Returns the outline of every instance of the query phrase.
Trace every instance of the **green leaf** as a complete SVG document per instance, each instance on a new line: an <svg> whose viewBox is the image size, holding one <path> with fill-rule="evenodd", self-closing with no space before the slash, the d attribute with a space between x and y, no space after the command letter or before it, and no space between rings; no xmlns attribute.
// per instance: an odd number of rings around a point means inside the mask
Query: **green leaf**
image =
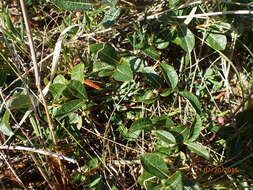
<svg viewBox="0 0 253 190"><path fill-rule="evenodd" d="M29 118L30 122L33 128L33 130L37 137L43 138L41 137L43 137L41 129L40 125L39 127L38 124L35 118L31 113L29 116Z"/></svg>
<svg viewBox="0 0 253 190"><path fill-rule="evenodd" d="M66 89L66 85L65 84L55 83L51 85L50 84L49 91L52 95L54 100L56 100L56 101L61 97L64 90Z"/></svg>
<svg viewBox="0 0 253 190"><path fill-rule="evenodd" d="M166 49L169 45L170 43L166 41L165 41L162 39L158 39L156 40L157 48L163 50L161 49Z"/></svg>
<svg viewBox="0 0 253 190"><path fill-rule="evenodd" d="M6 110L2 118L1 117L0 127L0 131L5 135L10 136L14 135L14 133L11 128L9 121L10 116L10 112L7 110Z"/></svg>
<svg viewBox="0 0 253 190"><path fill-rule="evenodd" d="M198 114L200 114L202 111L202 109L199 101L197 97L193 94L187 91L183 91L179 92L180 93L178 94L182 96L189 100L192 105L195 109Z"/></svg>
<svg viewBox="0 0 253 190"><path fill-rule="evenodd" d="M124 57L124 62L128 62L131 66L132 71L135 72L142 72L144 70L145 64L145 60L142 60L142 59L135 56L131 56L127 57Z"/></svg>
<svg viewBox="0 0 253 190"><path fill-rule="evenodd" d="M113 7L111 8L106 12L104 17L101 23L104 27L104 28L108 28L112 26L112 25L116 23L119 18L121 13L121 9L119 8Z"/></svg>
<svg viewBox="0 0 253 190"><path fill-rule="evenodd" d="M79 109L84 107L88 107L87 103L83 100L82 99L78 99L76 100L72 100L65 103L60 107L58 108L54 114L54 117L61 117L61 118L68 114L72 112L74 112Z"/></svg>
<svg viewBox="0 0 253 190"><path fill-rule="evenodd" d="M142 72L147 79L146 82L152 86L152 87L157 88L161 88L163 83L162 79L161 78L155 71L153 67L144 67L142 71Z"/></svg>
<svg viewBox="0 0 253 190"><path fill-rule="evenodd" d="M145 94L141 93L139 97L138 95L136 99L137 101L138 102L142 102L146 104L150 104L155 102L156 100L157 94L155 94L153 90L147 90L143 93Z"/></svg>
<svg viewBox="0 0 253 190"><path fill-rule="evenodd" d="M114 78L115 80L124 82L133 80L133 72L132 72L130 64L126 62L122 62L124 63L121 63L117 66L115 71L114 74Z"/></svg>
<svg viewBox="0 0 253 190"><path fill-rule="evenodd" d="M84 78L84 65L83 63L79 63L81 64L77 64L72 70L71 75L71 80L76 80L82 82L83 82Z"/></svg>
<svg viewBox="0 0 253 190"><path fill-rule="evenodd" d="M91 45L90 46L90 50L91 52L96 54L100 60L107 63L111 65L116 65L118 64L120 59L118 55L118 53L112 46L104 44L93 44Z"/></svg>
<svg viewBox="0 0 253 190"><path fill-rule="evenodd" d="M141 158L141 163L144 169L151 174L152 174L161 178L162 179L167 178L167 174L169 173L169 170L165 162L164 163L164 159L160 154L154 153L146 153L148 154L144 154Z"/></svg>
<svg viewBox="0 0 253 190"><path fill-rule="evenodd" d="M174 93L174 90L171 88L165 88L160 94L160 96L165 97L167 97Z"/></svg>
<svg viewBox="0 0 253 190"><path fill-rule="evenodd" d="M94 176L96 177L93 181L89 183L89 187L94 187L100 183L101 183L102 179L102 177L100 176Z"/></svg>
<svg viewBox="0 0 253 190"><path fill-rule="evenodd" d="M192 142L196 140L199 136L202 129L202 123L201 119L199 115L196 115L195 120L193 126L191 130L192 130L192 135L188 140Z"/></svg>
<svg viewBox="0 0 253 190"><path fill-rule="evenodd" d="M195 45L195 38L192 32L188 29L186 25L182 24L184 25L179 25L178 27L177 36L173 41L174 43L178 45L187 52L189 53L191 52Z"/></svg>
<svg viewBox="0 0 253 190"><path fill-rule="evenodd" d="M174 173L170 178L165 181L165 185L164 189L167 190L183 190L182 175L183 174L179 171L178 171Z"/></svg>
<svg viewBox="0 0 253 190"><path fill-rule="evenodd" d="M54 85L54 83L67 84L68 82L63 75L57 75L54 80L53 83Z"/></svg>
<svg viewBox="0 0 253 190"><path fill-rule="evenodd" d="M3 11L2 14L3 12L2 16L3 20L3 24L5 25L5 28L9 30L13 35L17 36L21 39L22 39L17 29L15 28L9 15L10 15L8 9L9 8L5 8L1 11Z"/></svg>
<svg viewBox="0 0 253 190"><path fill-rule="evenodd" d="M70 81L70 82L67 86L65 90L63 92L64 96L72 98L77 98L86 99L87 97L86 89L85 89L83 84L79 81L73 80L74 81Z"/></svg>
<svg viewBox="0 0 253 190"><path fill-rule="evenodd" d="M67 10L85 10L93 7L94 2L95 4L94 0L50 0L55 4L59 7L59 8Z"/></svg>
<svg viewBox="0 0 253 190"><path fill-rule="evenodd" d="M156 130L158 131L153 131L153 134L160 140L166 143L167 144L176 144L176 140L172 133L169 132L164 130Z"/></svg>
<svg viewBox="0 0 253 190"><path fill-rule="evenodd" d="M159 116L152 118L152 122L156 129L166 128L170 128L170 127L174 126L174 122L167 116Z"/></svg>
<svg viewBox="0 0 253 190"><path fill-rule="evenodd" d="M29 108L32 104L30 99L28 95L24 94L19 94L21 95L16 95L7 100L6 105L6 107L10 109L10 110L15 109L20 109Z"/></svg>
<svg viewBox="0 0 253 190"><path fill-rule="evenodd" d="M160 58L160 54L154 47L150 46L149 46L144 49L141 50L148 56L155 60L158 60Z"/></svg>
<svg viewBox="0 0 253 190"><path fill-rule="evenodd" d="M146 118L142 118L134 122L133 123L129 129L127 133L127 138L128 136L129 140L135 140L140 134L142 130L150 131L152 127L152 123L150 119Z"/></svg>
<svg viewBox="0 0 253 190"><path fill-rule="evenodd" d="M222 34L218 31L211 31L211 32L207 34L206 41L209 46L216 50L224 50L226 48L227 40L226 36Z"/></svg>
<svg viewBox="0 0 253 190"><path fill-rule="evenodd" d="M114 184L111 189L112 190L119 190Z"/></svg>
<svg viewBox="0 0 253 190"><path fill-rule="evenodd" d="M100 71L98 75L100 77L107 77L113 75L114 67L112 69L112 65L110 68L109 66L105 69Z"/></svg>
<svg viewBox="0 0 253 190"><path fill-rule="evenodd" d="M157 184L157 180L158 179L154 178L154 176L146 171L144 171L143 174L141 174L138 178L138 182L141 186L147 190L152 190L154 186L158 185Z"/></svg>
<svg viewBox="0 0 253 190"><path fill-rule="evenodd" d="M191 142L193 143L185 143L185 144L189 150L190 149L193 153L199 154L197 155L204 157L205 159L209 159L209 152L207 148L207 147L204 146L198 143Z"/></svg>
<svg viewBox="0 0 253 190"><path fill-rule="evenodd" d="M104 77L113 75L113 70L114 72L115 67L104 62L96 61L93 64L93 72L98 72L98 76L100 77Z"/></svg>
<svg viewBox="0 0 253 190"><path fill-rule="evenodd" d="M176 142L180 144L183 143L188 140L190 133L190 129L186 126L180 125L182 126L177 126L170 130L171 134L172 133L176 140Z"/></svg>
<svg viewBox="0 0 253 190"><path fill-rule="evenodd" d="M77 129L80 130L82 126L82 116L77 114L78 113L72 113L68 114L69 119L69 123L72 124L77 124Z"/></svg>
<svg viewBox="0 0 253 190"><path fill-rule="evenodd" d="M174 68L175 67L173 67L170 65L163 63L159 65L162 71L164 77L168 85L170 85L173 89L177 86L178 82L178 77L177 73Z"/></svg>

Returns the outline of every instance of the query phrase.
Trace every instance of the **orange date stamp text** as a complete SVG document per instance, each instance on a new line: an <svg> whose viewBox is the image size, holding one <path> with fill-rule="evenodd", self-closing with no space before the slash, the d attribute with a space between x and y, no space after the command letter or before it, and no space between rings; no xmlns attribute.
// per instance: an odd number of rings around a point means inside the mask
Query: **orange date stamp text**
<svg viewBox="0 0 253 190"><path fill-rule="evenodd" d="M231 168L233 167L229 168L215 167L205 167L204 169L203 167L203 172L206 174L223 174L221 173L226 174L234 174L238 172L238 168Z"/></svg>

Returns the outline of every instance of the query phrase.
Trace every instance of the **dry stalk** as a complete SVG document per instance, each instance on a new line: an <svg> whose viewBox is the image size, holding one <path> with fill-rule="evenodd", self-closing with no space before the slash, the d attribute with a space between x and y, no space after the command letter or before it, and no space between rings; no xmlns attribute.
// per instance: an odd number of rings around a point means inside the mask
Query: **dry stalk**
<svg viewBox="0 0 253 190"><path fill-rule="evenodd" d="M31 54L32 61L33 63L35 78L36 85L38 89L46 114L51 135L53 142L55 148L56 144L56 140L51 119L49 114L46 101L43 93L41 87L40 80L39 69L38 64L36 58L36 53L34 44L33 40L29 23L29 19L25 5L24 0L20 0L21 10L23 15L26 31ZM63 177L62 178L63 186L64 190L66 188L67 180L63 167L63 166L60 159L58 159L58 162L61 173Z"/></svg>
<svg viewBox="0 0 253 190"><path fill-rule="evenodd" d="M63 160L67 161L71 163L75 164L78 162L75 159L69 158L60 154L59 154L52 152L40 149L30 148L32 147L16 146L4 145L0 145L0 150L13 150L26 151L30 152L37 153L53 157Z"/></svg>

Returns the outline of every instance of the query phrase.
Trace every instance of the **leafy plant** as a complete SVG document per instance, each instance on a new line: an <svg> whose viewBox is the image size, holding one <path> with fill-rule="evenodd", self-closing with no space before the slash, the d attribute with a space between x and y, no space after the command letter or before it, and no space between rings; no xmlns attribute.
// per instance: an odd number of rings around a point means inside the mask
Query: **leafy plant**
<svg viewBox="0 0 253 190"><path fill-rule="evenodd" d="M62 0L38 1L30 0L25 2L28 14L19 11L14 1L0 3L1 12L0 43L0 142L2 151L1 155L7 164L1 164L1 189L17 188L52 189L143 189L150 190L171 189L243 189L244 183L251 187L252 175L251 120L252 72L252 29L250 13L252 6L250 1L200 1L188 2L181 0L160 1L150 0ZM215 172L217 168L222 169L223 174ZM31 59L30 52L35 52L36 56ZM31 36L26 32L30 26ZM29 44L23 42L29 37ZM229 173L229 168L237 172ZM32 71L36 73L36 81L34 77ZM26 171L31 175L27 179Z"/></svg>

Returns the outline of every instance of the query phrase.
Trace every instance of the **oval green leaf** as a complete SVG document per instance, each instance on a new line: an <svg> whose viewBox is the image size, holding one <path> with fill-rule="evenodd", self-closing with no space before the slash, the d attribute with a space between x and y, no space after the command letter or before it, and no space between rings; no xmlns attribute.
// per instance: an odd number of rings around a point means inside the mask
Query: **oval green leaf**
<svg viewBox="0 0 253 190"><path fill-rule="evenodd" d="M53 83L53 84L58 83L67 85L66 84L68 83L67 79L64 79L66 78L62 75L58 75L54 78Z"/></svg>
<svg viewBox="0 0 253 190"><path fill-rule="evenodd" d="M227 40L226 36L217 31L211 31L208 35L207 33L206 41L209 46L216 50L224 50L226 48Z"/></svg>
<svg viewBox="0 0 253 190"><path fill-rule="evenodd" d="M119 18L121 13L121 9L119 8L113 7L111 8L107 11L106 12L104 17L101 23L102 24L104 28L108 28L112 26L115 22L116 23Z"/></svg>
<svg viewBox="0 0 253 190"><path fill-rule="evenodd" d="M183 91L179 92L180 93L178 94L182 96L189 100L192 105L198 114L200 114L202 111L202 109L199 101L197 97L193 94L188 91Z"/></svg>
<svg viewBox="0 0 253 190"><path fill-rule="evenodd" d="M142 71L143 74L146 78L145 82L147 82L151 87L156 88L161 88L163 83L163 81L161 77L156 73L153 67L144 67Z"/></svg>
<svg viewBox="0 0 253 190"><path fill-rule="evenodd" d="M14 133L11 128L9 121L10 116L10 112L7 110L6 110L2 118L1 117L0 127L0 131L5 135L10 136L14 135Z"/></svg>
<svg viewBox="0 0 253 190"><path fill-rule="evenodd" d="M141 50L148 56L155 60L158 60L160 58L160 54L159 51L157 51L154 47L150 46L146 47Z"/></svg>
<svg viewBox="0 0 253 190"><path fill-rule="evenodd" d="M63 92L64 96L71 98L76 98L85 99L87 98L87 94L86 89L85 89L83 84L79 81L73 80L74 81L70 81L70 82L67 86L65 90Z"/></svg>
<svg viewBox="0 0 253 190"><path fill-rule="evenodd" d="M79 109L83 107L87 106L87 103L81 99L76 99L78 100L72 100L65 103L59 108L58 108L54 114L54 117L61 117L61 118L72 112L74 112Z"/></svg>
<svg viewBox="0 0 253 190"><path fill-rule="evenodd" d="M190 133L190 129L188 127L183 125L178 125L180 126L177 126L170 130L170 131L173 135L175 138L177 143L180 144L181 144L188 140Z"/></svg>
<svg viewBox="0 0 253 190"><path fill-rule="evenodd" d="M191 136L188 140L191 142L195 141L199 136L202 129L202 123L201 119L199 115L196 115L194 123L191 130L192 131L192 135Z"/></svg>
<svg viewBox="0 0 253 190"><path fill-rule="evenodd" d="M162 179L167 178L167 174L169 173L169 170L165 162L164 161L163 157L159 154L155 153L146 153L148 154L144 154L141 158L141 163L144 169L151 174L152 174L161 178Z"/></svg>
<svg viewBox="0 0 253 190"><path fill-rule="evenodd" d="M164 77L168 85L170 85L173 89L177 86L178 82L178 77L177 73L174 68L175 67L173 67L170 65L163 63L159 65L162 71Z"/></svg>
<svg viewBox="0 0 253 190"><path fill-rule="evenodd" d="M152 118L152 122L154 126L156 129L169 128L173 126L174 126L174 122L167 116L159 116Z"/></svg>
<svg viewBox="0 0 253 190"><path fill-rule="evenodd" d="M73 67L71 74L71 80L76 80L82 82L83 82L84 78L84 65L85 64L81 63Z"/></svg>
<svg viewBox="0 0 253 190"><path fill-rule="evenodd" d="M133 123L129 129L126 136L130 139L128 140L135 140L140 134L142 130L150 131L152 128L152 123L150 119L146 118L142 118L134 122Z"/></svg>
<svg viewBox="0 0 253 190"><path fill-rule="evenodd" d="M165 181L165 184L164 189L169 190L183 190L183 188L182 173L179 171L178 171L174 173L170 178Z"/></svg>
<svg viewBox="0 0 253 190"><path fill-rule="evenodd" d="M187 52L190 53L194 47L195 45L195 38L193 34L187 27L185 24L181 24L183 25L179 25L178 28L177 32L177 36L173 41L174 43L178 45Z"/></svg>
<svg viewBox="0 0 253 190"><path fill-rule="evenodd" d="M118 55L118 53L112 46L104 44L93 44L91 45L90 46L90 50L91 52L96 54L100 60L107 63L111 65L116 65L118 64L120 59Z"/></svg>
<svg viewBox="0 0 253 190"><path fill-rule="evenodd" d="M193 143L185 143L185 144L187 147L189 149L194 153L199 155L208 160L209 158L209 152L207 148L207 147L204 146L198 143L191 142Z"/></svg>
<svg viewBox="0 0 253 190"><path fill-rule="evenodd" d="M133 72L132 72L130 64L126 62L124 62L120 64L116 67L116 69L114 73L114 78L115 80L124 82L133 80Z"/></svg>
<svg viewBox="0 0 253 190"><path fill-rule="evenodd" d="M51 85L50 84L49 91L52 95L55 102L56 101L61 97L63 92L66 88L66 85L64 84L59 83L55 83Z"/></svg>
<svg viewBox="0 0 253 190"><path fill-rule="evenodd" d="M26 94L22 94L14 96L7 100L6 105L6 107L10 109L10 110L15 109L22 109L30 107L32 104L30 99L28 95Z"/></svg>
<svg viewBox="0 0 253 190"><path fill-rule="evenodd" d="M172 133L169 132L164 130L156 130L158 131L153 131L153 134L160 140L166 143L167 144L176 144L176 140Z"/></svg>
<svg viewBox="0 0 253 190"><path fill-rule="evenodd" d="M157 187L157 180L158 179L154 178L154 176L146 171L144 171L143 174L141 174L138 178L138 183L144 188L148 190L152 190L156 185Z"/></svg>

